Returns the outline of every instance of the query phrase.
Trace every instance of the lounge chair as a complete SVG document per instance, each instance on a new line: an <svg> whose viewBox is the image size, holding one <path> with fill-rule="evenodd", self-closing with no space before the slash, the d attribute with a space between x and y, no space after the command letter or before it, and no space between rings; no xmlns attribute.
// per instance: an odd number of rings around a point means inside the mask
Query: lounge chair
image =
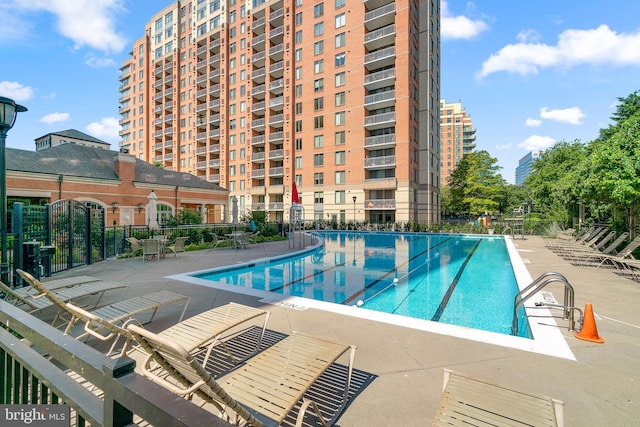
<svg viewBox="0 0 640 427"><path fill-rule="evenodd" d="M125 239L130 245L131 251L133 255L134 256L135 256L140 252L142 251L142 245L141 241L134 237L130 237Z"/></svg>
<svg viewBox="0 0 640 427"><path fill-rule="evenodd" d="M211 233L210 234L211 238L212 248L216 248L218 246L223 243L230 242L232 241L230 239L221 237L214 232L213 232Z"/></svg>
<svg viewBox="0 0 640 427"><path fill-rule="evenodd" d="M532 394L445 369L442 397L435 417L432 426L538 426L563 426L563 402L550 397Z"/></svg>
<svg viewBox="0 0 640 427"><path fill-rule="evenodd" d="M566 248L562 251L559 250L555 252L566 259L579 259L591 256L598 253L607 255L608 254L617 254L616 249L628 238L629 234L628 232L622 232L615 241L610 244L604 249L600 250L599 244L594 248L582 248L578 247L572 248Z"/></svg>
<svg viewBox="0 0 640 427"><path fill-rule="evenodd" d="M64 302L75 301L82 301L84 307L96 307L100 302L102 297L107 291L123 289L126 290L127 286L123 284L98 279L87 276L79 276L77 277L54 280L41 283L45 288L54 293ZM0 293L5 295L5 301L14 305L32 314L38 314L46 309L55 305L51 300L47 298L42 292L32 286L28 285L20 288L11 288L0 281Z"/></svg>
<svg viewBox="0 0 640 427"><path fill-rule="evenodd" d="M123 300L91 311L93 313L111 323L120 323L140 314L151 311L151 315L149 321L153 319L158 309L165 306L177 303L185 303L180 318L181 321L187 308L190 298L185 296L166 291L165 290ZM67 307L68 303L59 297L57 292L50 291L38 280L29 273L19 269L16 272L33 287L39 291L59 309L51 324L54 326L62 327L66 325L65 332L68 333L74 325L77 320L74 315ZM56 325L59 319L63 321L60 325Z"/></svg>
<svg viewBox="0 0 640 427"><path fill-rule="evenodd" d="M205 367L213 348L217 345L221 344L235 365L241 362L233 356L224 343L228 339L241 332L241 328L249 327L250 322L259 317L264 316L260 337L252 354L258 351L262 343L270 312L232 302L225 305L211 309L181 321L174 325L158 333L159 336L180 345L192 354L200 348L207 347L203 362ZM76 338L82 338L92 336L104 342L114 339L107 354L112 355L121 336L125 341L120 351L120 355L126 355L133 338L126 328L131 321L123 323L114 323L100 317L98 313L85 310L72 304L67 304L67 308L73 317L71 323L84 322L84 333Z"/></svg>
<svg viewBox="0 0 640 427"><path fill-rule="evenodd" d="M635 237L628 245L615 255L600 253L595 252L587 257L571 261L574 264L583 266L598 267L605 265L618 268L620 264L617 263L627 260L632 257L632 253L640 246L640 236Z"/></svg>
<svg viewBox="0 0 640 427"><path fill-rule="evenodd" d="M217 380L182 346L132 324L126 327L149 355L140 366L144 375L172 391L189 399L196 396L211 404L223 415L253 426L280 425L298 403L302 400L297 419L297 426L301 425L307 410L310 406L323 425L332 425L346 405L351 379L352 367L355 354L355 347L297 333L293 334L251 358L237 369ZM324 420L317 404L302 397L320 375L350 349L349 374L343 395L335 397L341 401L340 408L330 420Z"/></svg>
<svg viewBox="0 0 640 427"><path fill-rule="evenodd" d="M177 237L173 243L166 246L166 251L171 252L177 257L177 253L180 252L185 252L185 245L186 241L190 238L186 237Z"/></svg>
<svg viewBox="0 0 640 427"><path fill-rule="evenodd" d="M163 251L163 242L159 239L142 239L143 257L142 255L143 262L148 257L155 257L159 261Z"/></svg>

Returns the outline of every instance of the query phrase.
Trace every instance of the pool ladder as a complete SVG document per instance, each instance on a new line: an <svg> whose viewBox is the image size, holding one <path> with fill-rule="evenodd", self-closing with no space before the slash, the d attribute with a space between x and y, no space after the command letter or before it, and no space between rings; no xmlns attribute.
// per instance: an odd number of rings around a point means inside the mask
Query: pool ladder
<svg viewBox="0 0 640 427"><path fill-rule="evenodd" d="M552 283L562 283L564 286L564 300L562 305L558 304L544 303L536 303L536 308L548 307L562 309L563 313L563 319L569 321L569 330L575 330L575 321L574 310L580 312L580 318L582 318L582 310L574 306L574 289L567 279L562 274L555 272L548 272L541 275L530 284L519 292L516 296L514 302L514 312L512 324L512 335L518 336L518 310L528 299L548 285Z"/></svg>

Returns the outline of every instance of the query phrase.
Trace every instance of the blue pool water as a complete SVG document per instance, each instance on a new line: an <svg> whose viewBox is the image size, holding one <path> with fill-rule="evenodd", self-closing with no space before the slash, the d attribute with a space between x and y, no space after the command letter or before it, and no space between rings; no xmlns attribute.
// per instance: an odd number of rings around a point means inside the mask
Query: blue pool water
<svg viewBox="0 0 640 427"><path fill-rule="evenodd" d="M198 278L209 280L228 285L270 292L285 296L301 297L346 305L358 305L365 309L506 334L511 334L514 298L519 290L504 239L500 236L454 235L440 234L324 232L319 234L325 241L323 247L305 254L243 267L235 267L197 274ZM529 329L520 325L521 336L530 337Z"/></svg>

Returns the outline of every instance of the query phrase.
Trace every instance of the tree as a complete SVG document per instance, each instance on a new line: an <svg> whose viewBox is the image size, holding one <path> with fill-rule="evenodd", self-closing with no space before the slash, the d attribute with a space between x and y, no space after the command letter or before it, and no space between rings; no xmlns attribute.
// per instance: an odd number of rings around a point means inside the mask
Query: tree
<svg viewBox="0 0 640 427"><path fill-rule="evenodd" d="M187 225L198 224L202 224L202 218L198 212L194 210L182 209L177 215L170 218L165 222L169 226Z"/></svg>
<svg viewBox="0 0 640 427"><path fill-rule="evenodd" d="M600 129L600 140L607 140L614 134L622 123L633 116L638 111L640 111L640 91L636 91L625 98L618 98L619 103L614 114L610 117L614 122L614 124L605 129Z"/></svg>
<svg viewBox="0 0 640 427"><path fill-rule="evenodd" d="M483 150L466 154L450 176L448 184L450 188L451 201L450 208L457 213L468 213L474 215L479 215L484 213L498 212L500 205L500 201L503 197L506 180L498 173L501 167L497 165L497 159L490 156L487 151Z"/></svg>
<svg viewBox="0 0 640 427"><path fill-rule="evenodd" d="M585 146L579 140L571 142L562 141L541 153L540 157L534 161L531 167L531 172L524 183L535 206L537 211L543 213L545 219L559 223L566 226L571 224L573 217L577 215L579 202L579 179L580 175L579 171L586 158L587 152Z"/></svg>
<svg viewBox="0 0 640 427"><path fill-rule="evenodd" d="M635 113L618 124L614 133L605 140L599 139L592 142L589 147L590 153L583 169L584 176L582 196L592 201L610 204L612 212L619 215L623 215L628 230L635 230L638 214L638 207L640 203L640 103Z"/></svg>

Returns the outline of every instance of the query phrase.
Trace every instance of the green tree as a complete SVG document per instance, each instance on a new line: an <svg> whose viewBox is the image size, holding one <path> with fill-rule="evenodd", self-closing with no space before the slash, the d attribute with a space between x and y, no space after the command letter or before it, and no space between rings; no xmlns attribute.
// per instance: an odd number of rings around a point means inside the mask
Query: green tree
<svg viewBox="0 0 640 427"><path fill-rule="evenodd" d="M486 213L498 212L501 200L504 196L504 189L506 182L499 172L502 168L497 165L497 159L490 156L487 151L482 150L466 154L450 176L448 184L450 188L451 201L450 206L452 210L458 213L467 213L475 215Z"/></svg>
<svg viewBox="0 0 640 427"><path fill-rule="evenodd" d="M633 116L638 111L640 111L640 91L636 91L625 98L618 98L619 103L614 114L610 118L615 122L607 128L600 130L600 140L606 140L612 137L622 123Z"/></svg>
<svg viewBox="0 0 640 427"><path fill-rule="evenodd" d="M201 224L202 218L198 212L194 210L182 209L177 215L170 218L166 221L168 226L188 225L197 224Z"/></svg>
<svg viewBox="0 0 640 427"><path fill-rule="evenodd" d="M524 184L534 204L536 211L542 213L545 219L567 226L571 224L573 217L577 215L579 202L580 172L587 155L586 147L579 140L571 142L560 141L552 147L542 152L539 158L533 162L529 176L525 180Z"/></svg>
<svg viewBox="0 0 640 427"><path fill-rule="evenodd" d="M617 124L616 130L610 137L593 141L589 146L590 154L583 168L583 186L582 197L593 202L608 203L614 215L623 215L628 230L633 231L637 223L638 209L640 202L640 108L637 104L635 113Z"/></svg>

